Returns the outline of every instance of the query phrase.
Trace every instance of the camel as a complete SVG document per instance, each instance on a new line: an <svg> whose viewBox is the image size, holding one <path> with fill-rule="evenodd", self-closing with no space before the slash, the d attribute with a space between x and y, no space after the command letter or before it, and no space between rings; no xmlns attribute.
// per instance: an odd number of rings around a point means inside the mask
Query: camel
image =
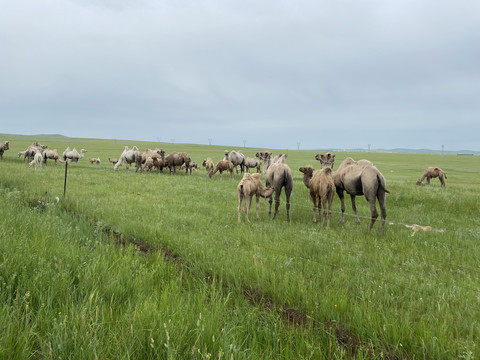
<svg viewBox="0 0 480 360"><path fill-rule="evenodd" d="M189 166L190 161L191 163L191 159L189 155L185 152L171 152L165 159L166 163L166 167L168 167L170 171L170 174L172 174L172 169L174 174L176 171L176 166L181 166L179 165L185 164L186 166L186 174L188 174L189 170L191 175L191 169Z"/></svg>
<svg viewBox="0 0 480 360"><path fill-rule="evenodd" d="M260 160L254 158L248 157L245 160L245 167L247 172L249 172L250 168L256 168L258 173L260 172L261 162Z"/></svg>
<svg viewBox="0 0 480 360"><path fill-rule="evenodd" d="M234 179L234 166L232 162L228 160L221 160L216 164L215 169L209 172L208 175L211 179L216 172L220 172L220 175L223 180L223 171L227 171L227 169L230 173L230 177Z"/></svg>
<svg viewBox="0 0 480 360"><path fill-rule="evenodd" d="M36 170L42 167L42 163L43 157L42 152L39 150L35 153L34 158L29 164L29 168L30 167L34 165L35 165L35 170Z"/></svg>
<svg viewBox="0 0 480 360"><path fill-rule="evenodd" d="M98 158L90 158L89 161L91 164L100 164L101 162L102 161Z"/></svg>
<svg viewBox="0 0 480 360"><path fill-rule="evenodd" d="M293 175L291 169L286 163L287 154L280 154L271 159L272 152L262 152L257 154L258 157L264 160L264 168L267 187L273 186L275 193L275 210L272 219L275 219L276 215L277 215L280 202L280 196L283 187L285 188L286 198L287 221L290 221L289 211L290 207L290 197L293 187ZM271 213L272 204L273 200L270 196L269 203L269 216Z"/></svg>
<svg viewBox="0 0 480 360"><path fill-rule="evenodd" d="M213 171L215 166L212 159L209 156L208 158L203 160L202 165L205 169L207 173L207 174L211 171Z"/></svg>
<svg viewBox="0 0 480 360"><path fill-rule="evenodd" d="M245 157L241 152L224 150L224 154L225 154L224 160L228 160L232 162L236 171L237 175L238 174L238 170L237 166L240 166L240 170L242 174L244 171L245 161Z"/></svg>
<svg viewBox="0 0 480 360"><path fill-rule="evenodd" d="M148 157L151 157L153 162L154 158L155 159L163 160L164 163L165 159L165 154L164 150L157 148L153 150L149 149L142 153L141 158L141 165L143 165L146 161ZM141 166L141 167L137 167L137 172L139 168L140 168L140 171L143 171L143 166ZM163 167L162 165L162 169L163 171Z"/></svg>
<svg viewBox="0 0 480 360"><path fill-rule="evenodd" d="M118 169L124 161L126 164L126 170L128 171L131 164L134 163L137 168L140 166L141 158L141 154L136 145L132 147L134 148L130 149L126 145L125 148L121 155L119 160L118 161L114 166L114 171L118 171Z"/></svg>
<svg viewBox="0 0 480 360"><path fill-rule="evenodd" d="M244 210L247 222L250 223L249 217L249 213L251 206L252 199L255 194L256 197L256 211L257 219L260 219L259 214L259 197L267 198L272 196L274 190L272 186L264 189L261 183L260 178L260 174L258 173L253 174L245 173L242 179L237 187L238 205L238 222L241 222L242 201L244 198Z"/></svg>
<svg viewBox="0 0 480 360"><path fill-rule="evenodd" d="M445 183L444 178L446 179L447 177L445 173L441 168L435 167L428 167L424 172L422 176L422 177L417 180L416 185L421 185L424 179L426 178L426 184L430 186L430 179L438 177L440 181L441 185L441 187L445 187Z"/></svg>
<svg viewBox="0 0 480 360"><path fill-rule="evenodd" d="M108 158L108 161L113 164L115 164L120 160L117 158Z"/></svg>
<svg viewBox="0 0 480 360"><path fill-rule="evenodd" d="M337 170L333 173L333 177L337 194L341 201L341 207L342 213L340 223L344 223L345 204L344 201L344 190L351 196L352 208L355 214L356 222L360 222L357 212L355 198L358 195L364 195L370 206L371 216L371 220L369 230L372 230L374 223L378 217L378 213L376 209L376 199L378 199L381 211L382 227L382 233L384 233L384 227L386 216L386 206L385 208L386 193L391 193L386 188L384 175L368 160L363 160L355 161L349 157L342 162Z"/></svg>
<svg viewBox="0 0 480 360"><path fill-rule="evenodd" d="M56 165L57 165L57 161L60 161L61 159L57 149L50 150L48 149L44 149L42 155L43 153L43 160L45 164L47 163L47 159L49 159L54 160L55 164Z"/></svg>
<svg viewBox="0 0 480 360"><path fill-rule="evenodd" d="M4 144L0 143L0 159L3 160L3 155L6 150L9 150L9 141L5 141L5 143Z"/></svg>
<svg viewBox="0 0 480 360"><path fill-rule="evenodd" d="M30 160L34 160L33 159L37 151L44 152L42 151L48 148L48 146L46 145L41 145L40 143L36 142L35 142L30 145L27 148L24 153L24 162L27 157L29 161Z"/></svg>
<svg viewBox="0 0 480 360"><path fill-rule="evenodd" d="M304 175L303 182L310 191L310 199L313 204L313 222L316 223L316 213L318 209L319 219L321 218L321 209L323 209L322 227L324 224L326 218L327 222L326 226L328 229L330 222L331 208L335 192L335 186L332 175L332 167L325 167L324 169L315 171L311 166L306 166L299 169ZM328 203L328 211L327 208L327 201Z"/></svg>
<svg viewBox="0 0 480 360"><path fill-rule="evenodd" d="M145 161L145 162L142 166L142 172L145 168L146 170L146 171L150 172L154 164L153 163L153 158L149 156Z"/></svg>
<svg viewBox="0 0 480 360"><path fill-rule="evenodd" d="M317 154L315 157L315 159L319 161L322 167L329 167L333 169L334 162L335 160L335 154L329 153L331 152L327 152L323 154Z"/></svg>
<svg viewBox="0 0 480 360"><path fill-rule="evenodd" d="M74 162L78 164L78 160L83 158L85 153L88 151L84 149L81 149L80 154L75 147L72 151L68 146L65 151L64 151L62 155L64 161L67 161L67 159L70 159L70 163Z"/></svg>

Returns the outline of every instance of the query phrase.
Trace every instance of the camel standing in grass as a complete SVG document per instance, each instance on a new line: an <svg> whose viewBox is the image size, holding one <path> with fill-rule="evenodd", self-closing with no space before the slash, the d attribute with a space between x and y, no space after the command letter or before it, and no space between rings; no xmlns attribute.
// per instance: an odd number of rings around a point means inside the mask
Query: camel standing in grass
<svg viewBox="0 0 480 360"><path fill-rule="evenodd" d="M271 159L272 152L262 152L257 154L258 157L264 160L264 168L267 187L272 186L275 192L275 210L272 219L275 219L276 215L277 215L280 202L280 197L282 188L285 188L286 200L287 221L290 221L289 211L290 207L290 198L293 187L293 175L291 169L286 163L287 154L280 154ZM272 204L273 200L270 196L269 205L270 203L269 212L269 216L271 213Z"/></svg>
<svg viewBox="0 0 480 360"><path fill-rule="evenodd" d="M137 147L135 146L131 149L130 150L127 145L121 155L119 160L118 161L114 166L114 171L118 171L118 169L124 161L126 164L126 170L128 171L131 164L135 163L136 167L138 168L141 161L141 154Z"/></svg>
<svg viewBox="0 0 480 360"><path fill-rule="evenodd" d="M101 162L100 158L96 157L98 158L90 158L89 161L91 164L100 164Z"/></svg>
<svg viewBox="0 0 480 360"><path fill-rule="evenodd" d="M191 169L189 168L189 164L191 160L190 156L185 152L171 152L165 159L166 163L166 167L168 167L170 171L170 175L171 174L176 172L176 166L180 166L184 164L186 165L186 172L188 175L189 169L191 174Z"/></svg>
<svg viewBox="0 0 480 360"><path fill-rule="evenodd" d="M149 172L150 172L154 164L154 161L152 157L148 157L145 161L146 162L142 165L142 169L141 171L145 170Z"/></svg>
<svg viewBox="0 0 480 360"><path fill-rule="evenodd" d="M148 149L142 153L141 158L141 165L145 164L146 161L148 157L151 157L153 162L155 159L164 160L165 156L164 157L165 153L164 150L156 148L155 150ZM139 166L136 171L138 171L139 168L141 172L142 171L143 171L144 166ZM162 169L163 171L163 166Z"/></svg>
<svg viewBox="0 0 480 360"><path fill-rule="evenodd" d="M242 179L237 187L238 205L238 222L241 223L242 200L244 200L244 209L247 222L250 223L249 217L249 213L251 206L252 199L255 194L256 197L256 211L257 219L260 219L259 214L259 197L267 198L272 196L274 190L272 186L264 189L261 183L260 178L260 174L257 173L253 174L245 173Z"/></svg>
<svg viewBox="0 0 480 360"><path fill-rule="evenodd" d="M49 159L54 160L56 166L58 161L64 162L61 159L57 149L50 150L46 149L45 149L42 154L43 154L43 160L45 164L47 163L47 159Z"/></svg>
<svg viewBox="0 0 480 360"><path fill-rule="evenodd" d="M325 167L324 169L315 171L310 165L299 169L304 175L303 182L310 191L310 199L313 204L313 222L316 223L316 212L318 211L319 220L321 217L321 210L323 209L322 227L324 224L326 218L327 222L327 228L329 227L332 203L335 193L335 185L332 176L332 171L331 167ZM327 207L327 201L328 203L328 210Z"/></svg>
<svg viewBox="0 0 480 360"><path fill-rule="evenodd" d="M36 170L42 167L43 156L41 151L39 149L35 154L33 160L29 163L29 167L35 165L35 170Z"/></svg>
<svg viewBox="0 0 480 360"><path fill-rule="evenodd" d="M376 200L377 198L380 206L382 223L382 233L384 233L384 227L386 216L386 193L391 193L386 188L384 176L381 173L370 161L366 160L355 161L349 157L342 162L337 170L333 173L333 177L337 194L341 201L341 207L342 213L340 223L344 223L345 204L344 201L344 190L351 196L352 208L355 214L356 222L360 222L357 212L355 197L358 195L364 195L370 206L371 216L371 220L369 230L371 230L379 214L376 209Z"/></svg>
<svg viewBox="0 0 480 360"><path fill-rule="evenodd" d="M446 179L447 177L445 173L441 168L435 167L428 167L424 172L422 176L422 177L417 180L416 185L421 185L424 179L426 178L426 184L430 186L430 179L438 177L440 181L441 185L441 187L445 187L445 183L444 178Z"/></svg>
<svg viewBox="0 0 480 360"><path fill-rule="evenodd" d="M67 161L67 159L70 159L70 163L74 162L78 164L78 160L83 158L85 153L88 151L84 149L81 149L80 154L75 147L72 151L68 146L65 151L64 151L62 155L64 161Z"/></svg>
<svg viewBox="0 0 480 360"><path fill-rule="evenodd" d="M5 143L4 144L0 143L0 159L3 160L3 155L6 150L9 150L9 141L5 141Z"/></svg>
<svg viewBox="0 0 480 360"><path fill-rule="evenodd" d="M241 152L235 151L231 151L225 150L224 153L225 155L224 160L228 160L232 162L236 171L237 175L238 174L238 170L237 166L240 166L240 170L242 174L244 171L245 161L245 157Z"/></svg>
<svg viewBox="0 0 480 360"><path fill-rule="evenodd" d="M213 171L215 166L212 159L209 156L208 158L203 160L202 166L205 167L207 174L212 171Z"/></svg>
<svg viewBox="0 0 480 360"><path fill-rule="evenodd" d="M37 151L43 152L49 146L45 145L41 145L40 143L36 142L35 142L30 145L27 148L24 152L24 162L28 157L28 160L33 160L34 157Z"/></svg>
<svg viewBox="0 0 480 360"><path fill-rule="evenodd" d="M257 159L249 157L248 156L245 160L245 168L248 173L250 168L255 168L257 169L257 173L260 173L261 161Z"/></svg>
<svg viewBox="0 0 480 360"><path fill-rule="evenodd" d="M216 164L215 169L209 172L208 176L209 176L210 179L215 173L220 172L220 176L223 180L223 171L229 171L231 176L229 177L234 178L234 166L232 162L228 160L221 160Z"/></svg>
<svg viewBox="0 0 480 360"><path fill-rule="evenodd" d="M113 164L115 164L120 160L117 158L108 158L108 161Z"/></svg>

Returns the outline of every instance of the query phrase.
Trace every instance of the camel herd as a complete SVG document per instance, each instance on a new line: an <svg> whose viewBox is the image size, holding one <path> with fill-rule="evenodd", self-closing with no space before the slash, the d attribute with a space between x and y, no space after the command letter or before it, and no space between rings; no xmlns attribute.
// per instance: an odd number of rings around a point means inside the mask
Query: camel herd
<svg viewBox="0 0 480 360"><path fill-rule="evenodd" d="M376 201L379 203L383 234L386 216L386 194L391 192L386 188L385 178L372 162L364 159L356 161L349 157L342 162L336 171L333 170L335 154L328 152L314 156L320 163L321 169L316 171L310 166L302 166L299 170L303 175L303 182L309 191L309 197L313 205L313 222L322 219L322 225L329 227L332 203L336 191L341 203L341 216L340 223L343 224L345 211L344 192L350 195L356 222L360 222L357 212L356 196L364 196L370 206L371 216L369 228L371 231L379 215L376 208ZM259 219L258 208L259 198L269 198L269 215L272 215L272 202L276 201L272 219L278 214L282 189L286 193L286 219L290 222L290 198L293 187L293 173L286 161L287 154L279 154L275 156L269 151L258 152L255 158L245 157L241 152L225 150L223 159L215 165L211 158L204 159L202 165L211 179L219 171L221 179L224 171L229 171L231 179L239 172L245 173L237 187L238 209L238 221L241 222L242 201L247 223L249 221L249 212L253 196L256 196L256 214ZM134 163L137 172L150 171L155 167L160 173L167 167L172 175L178 166L184 168L187 174L198 168L186 152L173 152L166 156L162 149L147 149L142 153L135 145L131 149L126 145L119 158L109 158L108 162L112 163L116 172L124 162L127 170ZM76 163L83 158L87 150L83 149L79 151L67 147L61 157L56 149L50 150L47 146L34 142L24 151L19 152L18 156L29 160L29 167L33 166L37 169L49 159L63 163ZM425 178L428 186L431 179L438 177L442 187L445 187L446 173L438 167L428 167L415 184L421 185ZM9 149L9 142L5 141L0 147L0 159L3 159L3 153ZM260 179L260 168L263 161L264 188ZM93 164L100 164L100 157L88 159ZM253 175L248 172L253 168L257 170Z"/></svg>

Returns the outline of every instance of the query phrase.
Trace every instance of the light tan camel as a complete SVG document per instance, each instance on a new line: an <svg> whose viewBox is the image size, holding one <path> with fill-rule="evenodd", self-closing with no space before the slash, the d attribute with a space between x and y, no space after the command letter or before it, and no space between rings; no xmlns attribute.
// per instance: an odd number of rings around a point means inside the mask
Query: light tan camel
<svg viewBox="0 0 480 360"><path fill-rule="evenodd" d="M129 171L129 168L132 163L135 163L137 170L140 165L141 159L141 153L138 149L137 146L133 146L131 150L126 145L120 157L120 158L117 163L115 163L114 167L114 171L118 171L119 168L124 161L126 164L126 171Z"/></svg>
<svg viewBox="0 0 480 360"><path fill-rule="evenodd" d="M316 216L317 210L319 218L322 218L322 226L324 225L326 218L328 229L330 222L331 208L335 192L335 185L332 176L332 169L328 166L321 170L314 171L314 169L310 166L300 167L299 171L304 174L303 181L306 186L310 191L309 195L313 205L313 222L317 223ZM323 207L323 219L321 213ZM327 207L327 201L328 203L328 210Z"/></svg>
<svg viewBox="0 0 480 360"><path fill-rule="evenodd" d="M203 160L202 166L205 167L207 174L212 171L213 171L215 166L212 159L209 156L208 158Z"/></svg>
<svg viewBox="0 0 480 360"><path fill-rule="evenodd" d="M263 160L264 160L264 168L267 187L272 186L275 192L275 210L272 219L275 219L276 215L277 215L280 202L280 197L282 188L285 188L287 221L290 221L289 211L290 207L290 198L293 187L293 175L291 169L286 163L287 154L280 154L271 159L272 152L262 152L255 155ZM270 204L269 211L269 216L271 213L272 204L273 200L270 196L269 203Z"/></svg>
<svg viewBox="0 0 480 360"><path fill-rule="evenodd" d="M92 164L100 164L101 162L100 158L90 158L89 161Z"/></svg>
<svg viewBox="0 0 480 360"><path fill-rule="evenodd" d="M211 179L216 172L220 172L220 177L223 178L223 171L229 171L230 173L230 177L234 179L234 166L232 162L228 160L220 160L216 165L214 170L210 171L208 175Z"/></svg>
<svg viewBox="0 0 480 360"><path fill-rule="evenodd" d="M242 201L244 199L244 210L247 222L250 223L249 217L249 213L251 206L252 199L255 194L256 197L256 211L257 219L260 219L259 214L259 197L267 198L271 197L274 191L273 187L263 188L260 179L260 174L258 173L253 174L245 173L242 179L237 187L238 205L238 222L241 223Z"/></svg>
<svg viewBox="0 0 480 360"><path fill-rule="evenodd" d="M417 180L416 184L420 186L425 178L426 178L426 184L430 186L430 179L438 177L440 181L441 185L441 187L445 187L445 183L444 178L446 179L447 177L445 173L441 168L435 167L428 167L424 172L421 178Z"/></svg>
<svg viewBox="0 0 480 360"><path fill-rule="evenodd" d="M255 158L247 157L245 160L245 167L247 172L249 172L250 168L256 168L258 174L260 172L261 162L260 160Z"/></svg>
<svg viewBox="0 0 480 360"><path fill-rule="evenodd" d="M376 209L376 199L378 199L381 211L382 227L382 233L384 233L384 227L386 216L386 208L385 204L386 198L386 193L391 193L386 188L385 179L379 170L368 160L363 160L355 161L349 157L342 162L337 170L333 173L333 177L337 194L341 201L341 207L342 213L340 223L344 223L345 204L344 201L344 190L350 195L353 209L355 214L356 222L359 223L360 221L358 217L355 199L356 195L364 195L370 206L371 216L371 220L369 230L371 230L379 214Z"/></svg>
<svg viewBox="0 0 480 360"><path fill-rule="evenodd" d="M6 150L9 150L9 141L5 141L5 143L4 144L0 143L0 159L3 160L3 155Z"/></svg>
<svg viewBox="0 0 480 360"><path fill-rule="evenodd" d="M232 162L236 171L237 175L238 174L238 170L237 166L240 166L240 170L242 174L244 171L245 161L245 157L241 152L235 151L230 151L226 150L225 149L224 154L225 155L224 160L228 160Z"/></svg>
<svg viewBox="0 0 480 360"><path fill-rule="evenodd" d="M43 157L43 160L45 164L47 163L47 159L51 159L54 160L55 164L56 166L58 161L64 162L60 159L60 156L57 149L50 150L46 149L44 149L42 153Z"/></svg>

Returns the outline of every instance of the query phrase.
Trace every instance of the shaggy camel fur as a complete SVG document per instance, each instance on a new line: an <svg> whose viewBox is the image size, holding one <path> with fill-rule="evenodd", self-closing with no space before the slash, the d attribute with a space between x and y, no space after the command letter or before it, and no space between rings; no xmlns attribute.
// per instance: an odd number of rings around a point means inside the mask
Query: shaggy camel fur
<svg viewBox="0 0 480 360"><path fill-rule="evenodd" d="M145 162L142 166L142 172L145 169L150 172L154 164L153 162L153 158L152 157L148 157L145 161Z"/></svg>
<svg viewBox="0 0 480 360"><path fill-rule="evenodd" d="M35 142L30 145L27 148L24 153L24 162L28 157L28 160L33 160L34 157L37 151L43 152L42 151L46 149L47 149L48 146L46 145L41 145L40 143L36 142Z"/></svg>
<svg viewBox="0 0 480 360"><path fill-rule="evenodd" d="M272 152L262 152L257 154L258 157L264 160L264 168L267 187L273 186L275 193L275 210L272 219L275 219L276 215L277 215L280 202L281 189L285 187L286 201L287 221L290 221L289 211L290 207L290 198L293 187L293 175L291 169L286 163L287 154L280 154L271 159ZM269 216L271 213L272 204L273 200L270 196L269 203L270 204L269 211Z"/></svg>
<svg viewBox="0 0 480 360"><path fill-rule="evenodd" d="M249 213L251 206L252 199L255 194L256 197L256 211L257 219L260 219L259 214L259 197L267 198L272 196L274 188L270 187L264 189L261 183L260 178L260 174L258 173L253 174L245 173L242 179L237 187L238 205L238 222L241 222L242 201L244 198L244 210L247 222L250 223L249 217Z"/></svg>
<svg viewBox="0 0 480 360"><path fill-rule="evenodd" d="M224 153L225 155L224 160L228 160L232 162L236 171L237 175L238 174L238 170L237 166L240 166L240 170L242 174L244 171L245 161L245 157L241 152L235 151L231 151L225 150Z"/></svg>
<svg viewBox="0 0 480 360"><path fill-rule="evenodd" d="M209 172L210 173L208 175L210 179L216 172L220 172L220 175L222 179L223 177L223 171L229 171L230 173L230 177L234 179L234 166L232 162L228 160L221 160L216 164L215 169Z"/></svg>
<svg viewBox="0 0 480 360"><path fill-rule="evenodd" d="M260 172L261 162L261 161L255 158L247 157L245 160L245 167L247 172L249 172L250 168L256 168L258 173Z"/></svg>
<svg viewBox="0 0 480 360"><path fill-rule="evenodd" d="M205 167L207 174L212 171L213 171L215 166L212 159L209 156L208 158L203 160L202 166Z"/></svg>
<svg viewBox="0 0 480 360"><path fill-rule="evenodd" d="M191 160L190 156L185 152L172 152L172 153L168 155L165 159L166 163L166 167L168 167L170 171L170 175L171 174L176 172L176 166L180 166L184 164L186 165L186 173L187 175L190 169L190 173L191 175L191 170L188 164L192 161Z"/></svg>
<svg viewBox="0 0 480 360"><path fill-rule="evenodd" d="M67 159L70 159L70 163L74 162L78 164L78 160L83 158L85 153L88 151L84 149L81 149L80 154L74 147L71 151L69 147L67 147L65 151L64 151L62 155L64 161L67 161Z"/></svg>
<svg viewBox="0 0 480 360"><path fill-rule="evenodd" d="M387 216L385 203L386 199L386 193L391 193L386 188L384 176L381 173L369 160L363 160L355 161L349 157L344 160L340 165L337 171L333 172L333 177L337 193L341 201L341 207L342 213L340 223L344 223L345 204L344 201L344 190L351 196L352 208L355 214L356 222L360 222L358 217L355 200L355 196L360 195L364 195L370 206L371 216L371 220L369 230L371 230L375 222L378 217L378 213L376 209L376 200L377 198L380 206L382 223L382 233L384 233L384 227L386 216Z"/></svg>
<svg viewBox="0 0 480 360"><path fill-rule="evenodd" d="M321 165L322 169L324 167L329 167L333 169L333 167L335 159L335 154L329 153L331 152L327 152L323 154L317 154L315 157L315 159L319 161Z"/></svg>
<svg viewBox="0 0 480 360"><path fill-rule="evenodd" d="M134 145L132 149L129 149L127 145L121 155L119 160L114 166L114 171L118 171L118 169L124 161L126 164L126 170L128 171L131 164L135 162L135 166L138 168L141 161L141 154L137 147L135 146Z"/></svg>
<svg viewBox="0 0 480 360"><path fill-rule="evenodd" d="M148 157L152 157L152 161L155 159L161 160L165 163L165 154L164 150L157 148L153 150L149 149L142 153L141 161L141 165L145 164L146 161ZM144 166L142 166L137 168L137 172L139 168L140 168L140 171L143 171ZM163 166L162 169L163 171Z"/></svg>
<svg viewBox="0 0 480 360"><path fill-rule="evenodd" d="M61 159L57 149L50 150L46 149L44 149L42 155L43 153L43 160L45 164L47 163L47 159L49 159L54 160L55 164L56 165L57 165L57 161L61 161Z"/></svg>
<svg viewBox="0 0 480 360"><path fill-rule="evenodd" d="M35 165L35 170L36 170L42 167L43 156L41 151L37 151L34 156L34 159L29 163L29 167Z"/></svg>
<svg viewBox="0 0 480 360"><path fill-rule="evenodd" d="M303 182L310 191L310 199L313 204L313 222L316 223L316 212L318 211L319 220L321 217L321 210L323 209L322 227L327 219L327 228L329 227L332 203L335 193L335 185L332 176L332 169L329 167L314 172L314 169L310 166L306 166L299 169L304 175ZM328 203L328 211L327 208L327 201Z"/></svg>
<svg viewBox="0 0 480 360"><path fill-rule="evenodd" d="M445 173L441 168L435 167L428 167L424 172L421 178L418 179L416 183L417 185L421 185L424 179L426 178L426 184L430 186L430 179L438 177L440 181L441 185L441 187L445 187L445 183L444 178L446 179L447 177Z"/></svg>
<svg viewBox="0 0 480 360"><path fill-rule="evenodd" d="M6 150L9 150L9 141L5 141L5 143L4 144L0 143L0 159L4 160L3 159L3 155Z"/></svg>

